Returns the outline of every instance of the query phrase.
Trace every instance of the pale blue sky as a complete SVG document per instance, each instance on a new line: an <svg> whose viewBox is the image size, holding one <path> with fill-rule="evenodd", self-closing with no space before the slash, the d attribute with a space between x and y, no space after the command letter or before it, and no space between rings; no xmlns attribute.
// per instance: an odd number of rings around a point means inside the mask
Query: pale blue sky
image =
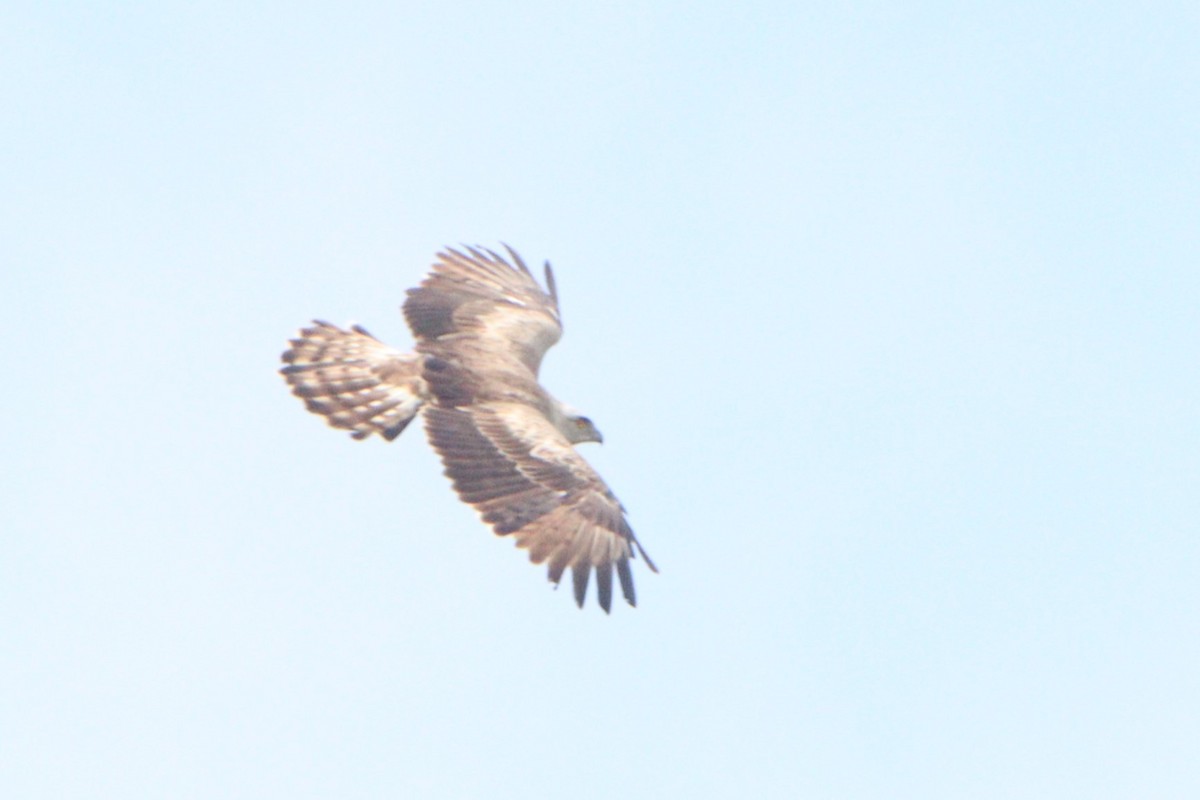
<svg viewBox="0 0 1200 800"><path fill-rule="evenodd" d="M1004 3L981 9L954 3L595 3L133 4L10 2L0 12L0 265L8 328L0 518L0 796L16 798L728 798L1200 797L1200 447L1197 310L1200 306L1200 13L1194 3ZM635 569L641 607L582 610L456 500L418 427L391 444L352 441L305 412L274 372L286 338L311 318L360 323L399 347L410 343L397 306L443 244L511 245L556 265L567 333L542 372L549 388L596 419L607 444L582 450L618 492L662 575Z"/></svg>

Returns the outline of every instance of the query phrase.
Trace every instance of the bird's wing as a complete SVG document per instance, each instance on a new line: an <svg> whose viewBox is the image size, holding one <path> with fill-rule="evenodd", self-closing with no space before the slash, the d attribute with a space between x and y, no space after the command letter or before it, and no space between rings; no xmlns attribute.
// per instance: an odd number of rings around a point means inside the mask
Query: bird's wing
<svg viewBox="0 0 1200 800"><path fill-rule="evenodd" d="M509 249L510 262L492 251L466 247L464 251L449 249L439 253L430 272L418 287L410 290L403 308L405 317L422 352L456 361L463 366L481 373L495 367L509 371L522 368L535 378L544 354L561 336L562 328L552 270L547 262L545 269L548 291L541 288L526 265L515 252Z"/></svg>
<svg viewBox="0 0 1200 800"><path fill-rule="evenodd" d="M629 562L638 552L654 572L658 572L626 522L623 508L606 484L565 438L537 409L522 403L486 403L457 408L429 407L425 412L427 433L461 499L474 507L498 535L514 535L518 546L527 549L534 564L547 563L549 579L557 585L567 567L571 567L576 601L582 608L591 572L596 572L599 605L607 612L611 605L614 567L625 599L632 605L637 604Z"/></svg>

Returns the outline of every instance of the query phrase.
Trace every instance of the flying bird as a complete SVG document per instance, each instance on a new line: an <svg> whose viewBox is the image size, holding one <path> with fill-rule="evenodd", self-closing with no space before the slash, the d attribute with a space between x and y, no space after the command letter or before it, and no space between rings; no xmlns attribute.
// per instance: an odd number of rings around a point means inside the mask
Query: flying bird
<svg viewBox="0 0 1200 800"><path fill-rule="evenodd" d="M599 606L610 612L614 569L626 602L637 605L630 563L639 553L651 570L658 572L626 521L625 510L604 481L576 451L574 444L603 441L592 421L552 396L537 380L542 357L561 337L562 327L553 271L546 262L544 291L518 254L506 246L510 260L484 248L445 249L419 286L408 291L402 312L416 340L415 352L405 353L384 344L359 325L344 329L319 320L302 329L283 354L283 376L308 409L360 440L375 434L391 442L420 414L429 437L459 497L477 510L498 536L512 536L535 564L547 563L549 579L557 586L567 568L571 569L575 600L583 608L591 573L595 572Z"/></svg>

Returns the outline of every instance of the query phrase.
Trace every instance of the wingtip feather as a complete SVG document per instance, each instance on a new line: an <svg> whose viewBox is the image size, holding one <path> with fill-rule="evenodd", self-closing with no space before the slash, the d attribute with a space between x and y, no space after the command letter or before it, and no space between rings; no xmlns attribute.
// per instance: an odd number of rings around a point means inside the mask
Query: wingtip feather
<svg viewBox="0 0 1200 800"><path fill-rule="evenodd" d="M532 273L520 255L509 245L505 242L500 242L503 246L516 266L527 275L532 277ZM494 252L493 256L500 260L504 260Z"/></svg>
<svg viewBox="0 0 1200 800"><path fill-rule="evenodd" d="M613 584L612 583L612 562L606 561L596 565L597 591L598 600L601 607L608 613L611 606Z"/></svg>
<svg viewBox="0 0 1200 800"><path fill-rule="evenodd" d="M571 566L574 594L575 599L579 608L583 608L585 602L587 589L591 570L590 564L586 563L580 564L576 564ZM602 601L601 604L607 613L608 609Z"/></svg>
<svg viewBox="0 0 1200 800"><path fill-rule="evenodd" d="M555 279L553 271L550 262L546 261L544 264L544 270L547 287L548 292L557 309L559 303Z"/></svg>
<svg viewBox="0 0 1200 800"><path fill-rule="evenodd" d="M631 571L628 559L622 557L616 564L618 576L624 598L630 606L636 607L636 595Z"/></svg>

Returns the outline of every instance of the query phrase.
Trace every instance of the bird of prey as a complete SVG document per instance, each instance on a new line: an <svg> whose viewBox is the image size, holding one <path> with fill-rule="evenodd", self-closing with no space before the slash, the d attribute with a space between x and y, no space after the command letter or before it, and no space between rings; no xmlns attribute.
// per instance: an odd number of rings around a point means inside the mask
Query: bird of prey
<svg viewBox="0 0 1200 800"><path fill-rule="evenodd" d="M640 554L652 571L658 572L627 523L624 509L604 481L576 451L575 444L603 441L592 421L556 399L538 383L538 370L545 352L560 339L562 328L553 271L546 262L544 291L518 254L506 246L509 259L482 248L445 249L419 286L408 291L402 312L416 340L415 352L403 353L381 342L357 324L346 330L319 320L302 330L283 354L283 376L308 409L360 440L375 434L391 442L421 413L428 436L460 498L475 508L498 535L512 536L535 564L547 563L549 579L556 585L570 566L575 599L582 609L591 573L595 571L598 601L606 613L611 609L614 567L623 596L631 606L637 604L629 560Z"/></svg>

